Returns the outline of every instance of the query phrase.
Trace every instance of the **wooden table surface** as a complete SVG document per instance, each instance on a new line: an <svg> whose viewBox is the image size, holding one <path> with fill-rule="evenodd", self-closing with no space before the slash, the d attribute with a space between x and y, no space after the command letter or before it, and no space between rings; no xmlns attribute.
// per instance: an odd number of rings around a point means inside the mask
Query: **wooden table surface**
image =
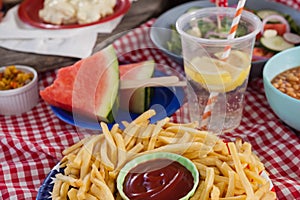
<svg viewBox="0 0 300 200"><path fill-rule="evenodd" d="M152 18L156 17L171 6L173 6L174 2L169 2L165 0L139 0L133 3L128 13L124 17L121 22L118 26L112 33L108 34L98 34L96 45L98 50L110 43L113 39L116 34L120 36L118 33L134 28ZM2 48L0 48L0 66L3 66L17 64L28 65L34 67L37 71L41 72L69 65L77 61L77 58L66 57L47 55L42 55L30 53L19 52Z"/></svg>

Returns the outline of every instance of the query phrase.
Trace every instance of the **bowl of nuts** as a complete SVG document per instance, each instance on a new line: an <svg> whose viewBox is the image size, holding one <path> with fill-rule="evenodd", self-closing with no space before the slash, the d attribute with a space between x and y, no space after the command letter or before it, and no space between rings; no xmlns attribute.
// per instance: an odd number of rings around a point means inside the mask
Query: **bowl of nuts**
<svg viewBox="0 0 300 200"><path fill-rule="evenodd" d="M277 54L267 61L263 71L263 78L265 93L269 104L272 109L277 116L285 123L289 126L297 130L300 130L300 125L299 121L300 117L300 46L298 46L281 52Z"/></svg>
<svg viewBox="0 0 300 200"><path fill-rule="evenodd" d="M28 111L32 109L37 103L39 99L38 88L38 74L34 68L22 65L13 65L11 66L0 67L0 115L15 115L23 113Z"/></svg>

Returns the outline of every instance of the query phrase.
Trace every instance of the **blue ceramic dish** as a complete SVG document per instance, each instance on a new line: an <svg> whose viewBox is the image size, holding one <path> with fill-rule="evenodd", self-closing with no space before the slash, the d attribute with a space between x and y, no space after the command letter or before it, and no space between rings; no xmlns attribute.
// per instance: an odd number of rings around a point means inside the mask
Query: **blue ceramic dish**
<svg viewBox="0 0 300 200"><path fill-rule="evenodd" d="M300 46L299 46L281 52L277 54L267 61L264 67L263 72L263 79L265 92L268 102L275 113L281 120L291 127L299 131L300 131L300 100L289 96L275 88L271 83L271 82L274 77L282 72L295 67L300 66Z"/></svg>

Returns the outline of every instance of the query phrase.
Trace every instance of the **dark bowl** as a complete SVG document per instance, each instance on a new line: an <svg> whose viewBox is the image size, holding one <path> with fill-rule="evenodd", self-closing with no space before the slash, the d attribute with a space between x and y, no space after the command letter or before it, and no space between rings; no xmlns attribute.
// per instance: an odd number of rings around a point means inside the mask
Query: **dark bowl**
<svg viewBox="0 0 300 200"><path fill-rule="evenodd" d="M177 63L183 67L183 59L180 54L176 54L168 50L166 46L166 42L170 40L172 32L170 27L175 24L178 18L188 10L193 7L210 7L214 6L210 1L194 1L182 4L167 11L160 16L158 18L153 25L150 33L150 37L155 46ZM245 5L246 9L255 10L269 9L270 10L276 10L282 13L290 15L294 20L300 27L300 16L299 11L293 9L280 3L272 2L265 0L254 0L252 1L247 1ZM258 77L262 77L263 68L268 59L263 59L265 60L253 61L250 73L250 79ZM233 0L228 0L229 7L237 3L237 2Z"/></svg>

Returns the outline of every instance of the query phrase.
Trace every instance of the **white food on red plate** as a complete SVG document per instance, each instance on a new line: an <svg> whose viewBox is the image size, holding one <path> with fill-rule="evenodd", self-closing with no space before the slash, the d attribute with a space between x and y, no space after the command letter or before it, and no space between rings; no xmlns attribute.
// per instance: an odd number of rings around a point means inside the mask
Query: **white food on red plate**
<svg viewBox="0 0 300 200"><path fill-rule="evenodd" d="M46 22L59 25L64 24L70 24L74 23L83 24L91 23L97 21L106 16L113 13L113 9L116 4L116 0L45 0L43 9L39 10L39 17Z"/></svg>

